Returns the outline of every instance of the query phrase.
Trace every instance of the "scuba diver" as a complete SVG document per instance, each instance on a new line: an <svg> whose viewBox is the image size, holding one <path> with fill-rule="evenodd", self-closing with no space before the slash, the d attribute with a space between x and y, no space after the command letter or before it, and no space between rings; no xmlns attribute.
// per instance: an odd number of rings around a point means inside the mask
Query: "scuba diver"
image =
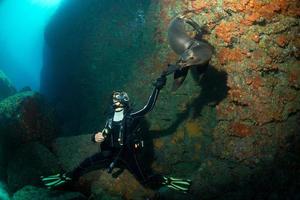
<svg viewBox="0 0 300 200"><path fill-rule="evenodd" d="M191 182L192 181L171 177L167 177L162 175L149 173L145 168L141 166L142 162L138 158L137 154L143 146L143 140L142 140L138 130L138 126L140 121L146 114L152 110L157 100L160 91L166 83L166 77L163 73L156 81L154 84L154 88L150 96L146 105L140 110L133 112L129 103L129 95L125 92L113 92L112 97L112 103L104 129L102 131L92 135L92 141L101 144L101 151L87 158L82 162L76 168L69 172L63 173L41 178L45 186L49 188L55 188L64 185L64 184L78 180L81 175L88 171L92 166L101 164L107 167L108 174L109 172L110 174L115 166L121 164L130 171L141 184L152 189L157 189L162 186L166 186L172 189L184 192L188 192Z"/></svg>

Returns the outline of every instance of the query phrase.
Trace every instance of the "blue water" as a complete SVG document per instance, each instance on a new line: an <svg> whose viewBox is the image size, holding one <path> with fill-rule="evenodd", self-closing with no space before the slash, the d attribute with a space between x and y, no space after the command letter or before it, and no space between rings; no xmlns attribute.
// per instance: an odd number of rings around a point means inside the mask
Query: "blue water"
<svg viewBox="0 0 300 200"><path fill-rule="evenodd" d="M42 66L42 60L44 41L44 29L50 19L60 4L62 0L5 0L0 2L0 69L3 70L18 90L19 89L29 85L33 90L38 91L40 87L40 73Z"/></svg>

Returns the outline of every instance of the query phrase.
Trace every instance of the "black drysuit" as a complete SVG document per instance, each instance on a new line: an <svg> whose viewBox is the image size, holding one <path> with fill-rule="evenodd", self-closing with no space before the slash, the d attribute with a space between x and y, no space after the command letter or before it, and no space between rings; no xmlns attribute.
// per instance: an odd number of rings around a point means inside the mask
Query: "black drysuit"
<svg viewBox="0 0 300 200"><path fill-rule="evenodd" d="M141 118L146 114L152 110L156 102L160 89L161 88L155 87L153 91L148 100L147 104L140 110L133 112L124 109L124 119L118 122L114 122L113 119L114 112L110 113L106 122L105 129L109 132L101 144L101 152L97 153L86 159L76 168L71 172L71 177L76 180L86 171L91 167L95 165L101 165L107 168L113 163L118 164L122 163L136 178L140 183L144 185L152 188L156 188L160 187L163 181L163 176L159 175L154 175L145 170L142 166L137 157L137 150L134 145L140 142L139 136L137 132L138 125ZM93 135L91 140L95 142L95 135Z"/></svg>

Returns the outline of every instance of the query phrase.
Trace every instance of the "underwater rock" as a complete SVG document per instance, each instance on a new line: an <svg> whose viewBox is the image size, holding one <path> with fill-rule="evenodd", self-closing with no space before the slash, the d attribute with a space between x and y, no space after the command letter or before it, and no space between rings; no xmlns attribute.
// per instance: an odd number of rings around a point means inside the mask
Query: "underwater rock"
<svg viewBox="0 0 300 200"><path fill-rule="evenodd" d="M62 166L65 171L69 171L76 167L86 158L87 158L97 152L100 151L100 147L98 143L93 143L91 140L91 134L85 134L83 135L74 136L68 137L60 137L55 140L52 145L53 146L53 150Z"/></svg>
<svg viewBox="0 0 300 200"><path fill-rule="evenodd" d="M30 91L26 92L18 93L5 99L0 102L0 127L1 133L0 137L6 136L12 139L9 142L13 144L26 143L32 141L40 141L44 143L48 143L54 138L58 131L53 109L47 104L41 95L35 92Z"/></svg>
<svg viewBox="0 0 300 200"><path fill-rule="evenodd" d="M0 167L1 169L0 178L4 180L7 178L4 172L7 165L7 161L13 154L16 149L20 144L24 144L33 141L39 141L45 144L49 144L58 132L57 126L53 111L48 104L46 104L41 95L37 93L33 92L25 92L21 93L18 93L5 99L0 102Z"/></svg>
<svg viewBox="0 0 300 200"><path fill-rule="evenodd" d="M16 93L16 90L10 81L2 71L0 69L0 102L3 99Z"/></svg>
<svg viewBox="0 0 300 200"><path fill-rule="evenodd" d="M243 166L240 166L236 163L229 162L225 161L221 161L216 159L208 159L205 162L204 161L196 172L195 170L195 174L191 188L191 192L194 197L201 196L201 199L221 199L222 195L227 193L230 191L235 191L238 185L242 186L243 185L248 183L243 179L251 174L251 169Z"/></svg>
<svg viewBox="0 0 300 200"><path fill-rule="evenodd" d="M91 187L91 194L94 196L102 196L103 194L106 196L110 196L117 199L127 199L142 200L154 196L154 191L143 187L128 170L125 170L120 172L120 168L115 168L111 175L105 170L97 170L89 173L83 176L83 182L89 182Z"/></svg>
<svg viewBox="0 0 300 200"><path fill-rule="evenodd" d="M300 192L296 189L299 185L298 181L299 179L299 174L292 169L299 166L299 159L295 159L292 161L288 161L292 157L285 156L283 157L278 157L277 161L255 168L249 167L236 162L232 162L224 160L220 160L213 158L208 159L202 163L199 169L195 173L194 179L191 188L191 192L194 198L201 196L201 199L221 199L225 200L238 199L296 199L300 198ZM292 153L294 151L290 149Z"/></svg>
<svg viewBox="0 0 300 200"><path fill-rule="evenodd" d="M94 198L92 199L99 200L121 200L125 199L120 196L115 194L113 195L108 194L108 192L104 192L106 191L100 187L99 188L96 184L91 190L92 190L92 194L90 195Z"/></svg>
<svg viewBox="0 0 300 200"><path fill-rule="evenodd" d="M53 174L61 170L60 169L58 161L54 154L49 151L46 147L37 142L33 142L35 143L26 144L19 147L16 151L11 157L8 164L7 172L8 186L11 191L16 191L26 185L30 185L39 186L41 185L40 180L40 176L49 174ZM22 170L19 170L21 166Z"/></svg>
<svg viewBox="0 0 300 200"><path fill-rule="evenodd" d="M14 194L12 200L59 200L84 200L89 199L82 194L78 192L67 192L63 191L51 190L40 188L32 186L25 186Z"/></svg>

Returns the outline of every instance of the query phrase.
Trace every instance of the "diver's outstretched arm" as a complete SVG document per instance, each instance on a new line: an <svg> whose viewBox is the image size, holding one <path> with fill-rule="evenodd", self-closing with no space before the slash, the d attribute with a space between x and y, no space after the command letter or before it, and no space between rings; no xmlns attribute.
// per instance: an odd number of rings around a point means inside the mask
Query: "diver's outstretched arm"
<svg viewBox="0 0 300 200"><path fill-rule="evenodd" d="M154 88L151 95L150 96L146 105L141 109L135 112L131 113L131 117L135 118L136 117L142 117L146 114L152 110L155 105L156 102L160 91L164 86L166 83L166 77L165 75L161 75L156 81L154 84Z"/></svg>

